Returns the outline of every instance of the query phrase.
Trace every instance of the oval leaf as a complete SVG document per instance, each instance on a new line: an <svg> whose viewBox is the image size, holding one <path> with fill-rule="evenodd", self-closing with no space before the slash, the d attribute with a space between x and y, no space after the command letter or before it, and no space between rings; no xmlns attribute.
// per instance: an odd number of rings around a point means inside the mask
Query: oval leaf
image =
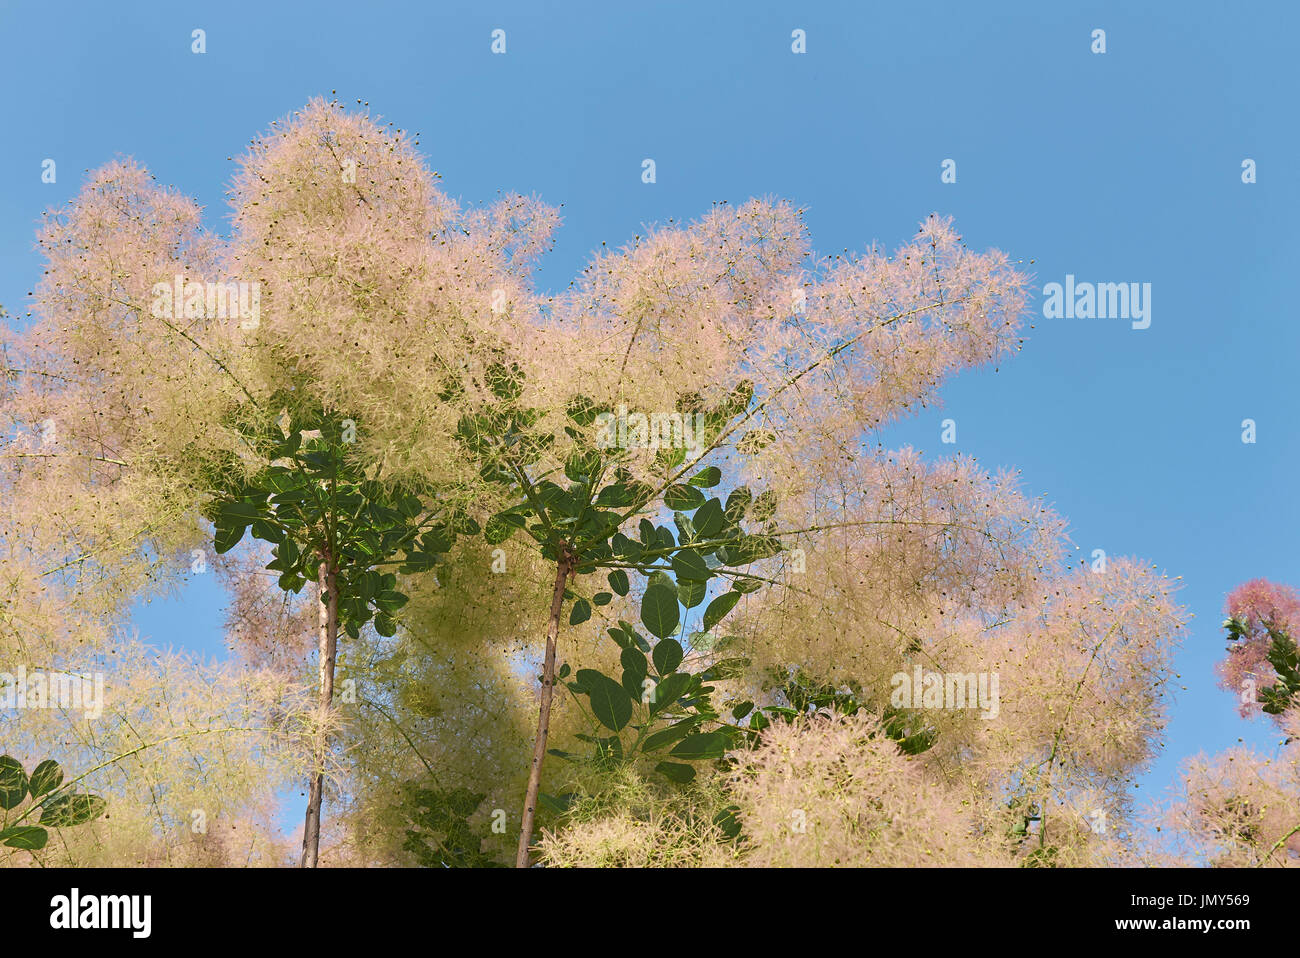
<svg viewBox="0 0 1300 958"><path fill-rule="evenodd" d="M695 777L696 771L694 767L684 764L664 761L657 764L655 770L672 781L681 784L690 783Z"/></svg>
<svg viewBox="0 0 1300 958"><path fill-rule="evenodd" d="M665 491L663 499L664 505L672 511L690 511L701 505L705 500L703 493L694 486L682 484L675 484L668 487Z"/></svg>
<svg viewBox="0 0 1300 958"><path fill-rule="evenodd" d="M584 598L580 598L574 603L569 620L569 625L577 625L586 621L591 618L591 606L589 601Z"/></svg>
<svg viewBox="0 0 1300 958"><path fill-rule="evenodd" d="M727 749L727 738L717 731L688 736L670 751L670 756L691 760L717 759L723 757Z"/></svg>
<svg viewBox="0 0 1300 958"><path fill-rule="evenodd" d="M677 672L666 677L652 690L649 710L652 717L674 705L691 685L692 676L686 673Z"/></svg>
<svg viewBox="0 0 1300 958"><path fill-rule="evenodd" d="M0 830L0 844L14 848L32 851L42 849L48 841L48 833L45 829L35 826L23 826L19 825Z"/></svg>
<svg viewBox="0 0 1300 958"><path fill-rule="evenodd" d="M577 679L589 696L593 713L600 723L613 731L618 732L630 721L633 710L632 700L622 686L600 672L585 669L577 671Z"/></svg>
<svg viewBox="0 0 1300 958"><path fill-rule="evenodd" d="M672 635L680 622L680 614L678 600L675 590L663 583L655 583L648 587L643 597L641 615L642 621L652 634L662 639Z"/></svg>
<svg viewBox="0 0 1300 958"><path fill-rule="evenodd" d="M709 603L704 615L702 626L702 631L708 632L732 610L742 596L740 592L730 591L719 596Z"/></svg>
<svg viewBox="0 0 1300 958"><path fill-rule="evenodd" d="M27 794L28 782L26 774L20 762L10 756L0 756L0 809L9 810L14 808L21 803Z"/></svg>
<svg viewBox="0 0 1300 958"><path fill-rule="evenodd" d="M630 586L628 575L624 569L618 569L608 574L608 580L611 588L618 596L627 596Z"/></svg>
<svg viewBox="0 0 1300 958"><path fill-rule="evenodd" d="M107 803L103 798L90 794L78 793L57 795L44 804L40 818L40 824L56 827L71 827L89 822L103 813Z"/></svg>
<svg viewBox="0 0 1300 958"><path fill-rule="evenodd" d="M57 762L53 760L46 760L37 765L30 778L28 787L33 798L39 797L56 788L63 782L63 771Z"/></svg>
<svg viewBox="0 0 1300 958"><path fill-rule="evenodd" d="M711 488L719 484L722 478L721 470L715 466L709 466L702 470L689 480L688 480L691 485L704 488Z"/></svg>
<svg viewBox="0 0 1300 958"><path fill-rule="evenodd" d="M681 646L675 639L662 639L653 649L652 657L656 670L661 676L665 676L674 671L683 660L684 654Z"/></svg>

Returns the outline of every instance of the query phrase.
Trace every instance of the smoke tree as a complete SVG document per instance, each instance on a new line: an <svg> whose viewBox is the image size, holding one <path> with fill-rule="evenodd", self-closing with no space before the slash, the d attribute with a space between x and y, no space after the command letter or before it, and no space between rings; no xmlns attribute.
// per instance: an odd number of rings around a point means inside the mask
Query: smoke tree
<svg viewBox="0 0 1300 958"><path fill-rule="evenodd" d="M31 327L5 344L7 425L26 427L0 454L14 499L43 522L11 517L4 571L25 616L41 612L32 585L55 569L69 614L115 622L132 599L184 578L192 552L215 540L234 599L235 671L266 693L241 717L218 695L206 720L249 745L225 763L241 781L258 761L313 782L303 851L310 860L327 758L339 789L338 841L321 843L321 860L439 864L528 863L537 812L544 864L1102 864L1132 860L1132 777L1149 763L1163 730L1172 652L1182 628L1172 583L1141 562L1113 558L1101 571L1070 564L1063 520L1020 491L1016 476L880 445L876 431L934 403L947 376L1016 352L1028 281L1000 251L970 251L948 221L932 215L898 250L816 257L801 210L779 199L717 205L694 222L650 228L621 250L604 249L563 293L540 290L531 272L559 217L539 200L510 194L486 208L463 207L443 194L407 134L317 100L253 141L234 178L230 236L204 231L198 207L127 161L104 168L42 231L47 263ZM337 624L350 632L345 669L362 691L342 710L331 692ZM241 310L209 310L206 284L241 290ZM946 701L949 678L970 676L977 702ZM229 817L254 816L264 796L243 788ZM271 547L252 558L244 531ZM314 579L324 602L295 595Z"/></svg>
<svg viewBox="0 0 1300 958"><path fill-rule="evenodd" d="M1282 736L1274 756L1243 745L1216 756L1196 755L1185 764L1180 797L1163 817L1184 854L1193 860L1219 866L1296 867L1300 862L1300 661L1297 657L1295 637L1300 626L1300 595L1292 587L1256 578L1230 591L1225 604L1226 655L1217 665L1222 687L1237 698L1239 713L1248 718L1266 715Z"/></svg>

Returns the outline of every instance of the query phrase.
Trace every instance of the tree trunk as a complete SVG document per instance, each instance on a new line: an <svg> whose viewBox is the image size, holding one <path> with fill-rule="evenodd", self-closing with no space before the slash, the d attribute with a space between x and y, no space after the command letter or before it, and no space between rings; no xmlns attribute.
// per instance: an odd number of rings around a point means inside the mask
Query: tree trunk
<svg viewBox="0 0 1300 958"><path fill-rule="evenodd" d="M542 766L545 757L555 677L556 645L566 582L572 567L572 559L565 554L558 563L548 624L539 709L539 718L527 790L515 867L529 868L529 854Z"/></svg>
<svg viewBox="0 0 1300 958"><path fill-rule="evenodd" d="M318 582L320 599L319 620L319 706L324 717L332 710L338 623L338 596L336 572L332 557L326 553L319 567ZM317 868L323 791L324 766L328 747L327 731L322 727L317 738L314 775L310 783L309 798L306 813L301 868Z"/></svg>

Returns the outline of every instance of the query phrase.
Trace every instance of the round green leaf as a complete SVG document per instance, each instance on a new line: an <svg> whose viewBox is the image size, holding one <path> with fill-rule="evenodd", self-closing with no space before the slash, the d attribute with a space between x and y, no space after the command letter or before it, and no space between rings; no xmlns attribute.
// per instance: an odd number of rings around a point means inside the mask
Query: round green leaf
<svg viewBox="0 0 1300 958"><path fill-rule="evenodd" d="M16 825L0 831L0 844L14 848L33 851L43 848L48 840L48 833L45 829L35 826Z"/></svg>
<svg viewBox="0 0 1300 958"><path fill-rule="evenodd" d="M577 671L577 680L589 696L593 713L600 723L613 731L618 732L630 721L633 711L632 700L621 685L598 671L585 669Z"/></svg>
<svg viewBox="0 0 1300 958"><path fill-rule="evenodd" d="M717 485L721 481L722 475L720 469L715 466L709 466L702 470L689 480L689 483L695 486L705 488L711 488Z"/></svg>
<svg viewBox="0 0 1300 958"><path fill-rule="evenodd" d="M628 576L625 570L621 569L617 569L609 573L608 580L611 588L618 596L626 596L629 591L630 585Z"/></svg>
<svg viewBox="0 0 1300 958"><path fill-rule="evenodd" d="M30 777L28 788L32 796L36 798L58 787L63 779L63 771L57 762L53 760L46 760L37 765Z"/></svg>
<svg viewBox="0 0 1300 958"><path fill-rule="evenodd" d="M729 591L717 597L709 603L704 615L702 626L702 631L708 632L732 610L742 596L739 592Z"/></svg>
<svg viewBox="0 0 1300 958"><path fill-rule="evenodd" d="M684 578L676 585L680 603L689 609L699 606L707 596L708 585L706 581Z"/></svg>
<svg viewBox="0 0 1300 958"><path fill-rule="evenodd" d="M681 741L669 752L671 756L688 760L716 759L723 757L727 749L727 738L719 732L707 732L689 736Z"/></svg>
<svg viewBox="0 0 1300 958"><path fill-rule="evenodd" d="M622 650L620 657L620 662L624 670L644 678L648 672L648 667L644 654L634 647L629 647Z"/></svg>
<svg viewBox="0 0 1300 958"><path fill-rule="evenodd" d="M705 500L703 493L693 486L682 484L675 484L668 487L665 491L663 500L666 507L674 511L690 511L701 505Z"/></svg>
<svg viewBox="0 0 1300 958"><path fill-rule="evenodd" d="M650 713L652 717L676 704L692 683L694 677L687 673L674 672L662 680L652 691L650 705Z"/></svg>
<svg viewBox="0 0 1300 958"><path fill-rule="evenodd" d="M74 793L55 795L43 805L40 820L41 824L56 827L71 827L89 822L104 812L107 802L94 794Z"/></svg>
<svg viewBox="0 0 1300 958"><path fill-rule="evenodd" d="M664 761L657 764L654 769L672 781L681 784L690 783L695 777L696 771L693 766L684 764Z"/></svg>
<svg viewBox="0 0 1300 958"><path fill-rule="evenodd" d="M725 515L721 501L713 497L706 502L693 514L692 521L698 538L706 540L714 538L722 530L725 519Z"/></svg>
<svg viewBox="0 0 1300 958"><path fill-rule="evenodd" d="M569 625L577 625L586 621L591 618L591 604L586 598L579 598L573 605L569 621Z"/></svg>
<svg viewBox="0 0 1300 958"><path fill-rule="evenodd" d="M648 587L642 599L641 620L650 632L661 639L673 635L680 621L680 613L677 595L674 589L660 582L656 582Z"/></svg>
<svg viewBox="0 0 1300 958"><path fill-rule="evenodd" d="M674 573L679 581L684 579L688 580L707 581L712 575L702 555L694 549L682 549L673 556L671 563Z"/></svg>
<svg viewBox="0 0 1300 958"><path fill-rule="evenodd" d="M662 639L653 649L652 657L656 670L661 676L665 676L674 671L682 661L684 656L681 645L675 639Z"/></svg>
<svg viewBox="0 0 1300 958"><path fill-rule="evenodd" d="M27 794L28 786L28 779L21 763L9 755L0 756L0 809L9 810L14 808L21 803Z"/></svg>

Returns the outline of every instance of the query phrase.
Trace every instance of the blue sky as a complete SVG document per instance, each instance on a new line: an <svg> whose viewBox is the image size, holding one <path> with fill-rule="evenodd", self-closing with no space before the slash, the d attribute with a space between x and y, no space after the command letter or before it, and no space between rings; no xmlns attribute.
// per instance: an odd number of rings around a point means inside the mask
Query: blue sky
<svg viewBox="0 0 1300 958"><path fill-rule="evenodd" d="M1139 794L1163 792L1183 756L1247 741L1272 749L1269 727L1238 720L1210 670L1222 652L1221 607L1227 590L1253 576L1300 584L1292 531L1297 527L1296 300L1287 278L1300 254L1296 230L1269 231L1297 208L1294 40L1300 16L1297 5L1079 3L692 3L0 3L0 130L0 302L19 315L41 270L33 235L41 211L74 195L87 169L128 154L208 208L209 225L223 230L232 162L253 135L318 94L368 102L372 112L420 134L421 148L451 194L479 203L510 189L563 205L564 224L540 282L562 288L603 241L620 246L644 223L697 217L715 201L777 194L803 206L819 252L901 243L931 210L953 216L972 248L1003 248L1037 278L1025 350L1000 368L966 372L943 389L945 405L889 430L885 441L950 456L938 439L943 418L958 422L958 451L976 456L986 468L1019 467L1027 493L1041 494L1068 518L1081 554L1137 555L1184 579L1181 600L1196 617L1177 665L1183 677L1165 750ZM1123 319L1042 319L1042 286L1070 274L1082 281L1151 283L1151 328L1136 331ZM220 654L220 593L207 575L176 599L136 610L135 623L153 642ZM506 54L491 54L491 31L506 30ZM657 183L641 183L642 159L656 160ZM1256 160L1258 183L1241 183L1243 159ZM806 31L807 53L791 53L791 30ZM1240 441L1244 418L1257 421L1257 443ZM192 30L205 29L207 53L191 53ZM956 161L957 183L940 183L943 160ZM1091 53L1093 29L1106 30L1106 53ZM57 161L57 182L41 183L44 159Z"/></svg>

